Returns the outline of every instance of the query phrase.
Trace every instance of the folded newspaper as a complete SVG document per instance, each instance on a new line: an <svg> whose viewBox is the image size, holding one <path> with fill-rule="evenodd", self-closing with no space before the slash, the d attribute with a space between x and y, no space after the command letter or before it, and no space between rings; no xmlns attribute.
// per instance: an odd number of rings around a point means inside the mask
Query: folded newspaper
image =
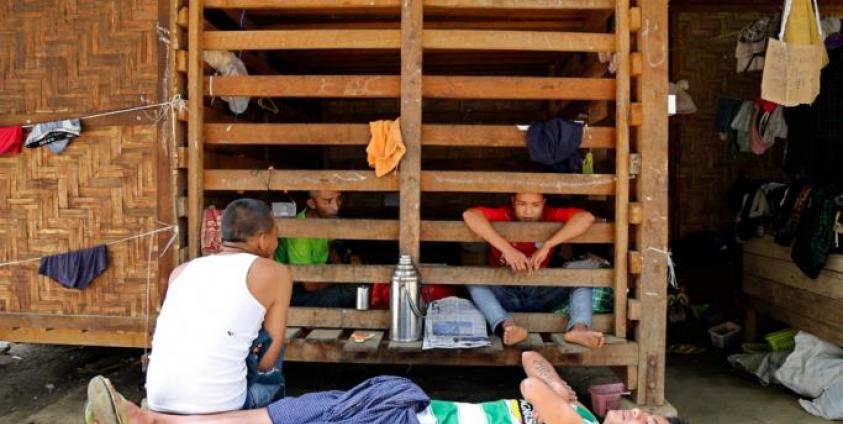
<svg viewBox="0 0 843 424"><path fill-rule="evenodd" d="M485 319L481 312L477 309L471 301L455 297L449 297L432 302L428 307L425 322L425 329L422 350L435 349L456 349L486 347L491 344Z"/></svg>

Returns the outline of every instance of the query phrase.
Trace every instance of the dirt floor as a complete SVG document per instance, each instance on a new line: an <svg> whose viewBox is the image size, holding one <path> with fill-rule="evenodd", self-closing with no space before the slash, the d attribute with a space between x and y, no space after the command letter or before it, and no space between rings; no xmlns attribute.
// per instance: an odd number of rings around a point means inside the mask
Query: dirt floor
<svg viewBox="0 0 843 424"><path fill-rule="evenodd" d="M0 424L56 424L81 423L86 383L94 374L101 373L112 379L118 389L133 401L140 401L142 381L139 358L142 351L131 349L98 348L13 344L8 352L0 354ZM729 370L721 354L711 353L706 355L690 357L670 357L668 365L667 398L693 424L749 424L764 423L787 424L810 424L827 422L803 413L796 401L797 396L781 388L763 388L752 379ZM481 401L518 396L517 385L523 377L519 368L468 368L337 365L290 363L285 366L289 396L312 391L348 388L373 375L384 374L404 375L414 380L433 398L467 401ZM608 369L564 369L560 373L582 394L589 384L613 379Z"/></svg>

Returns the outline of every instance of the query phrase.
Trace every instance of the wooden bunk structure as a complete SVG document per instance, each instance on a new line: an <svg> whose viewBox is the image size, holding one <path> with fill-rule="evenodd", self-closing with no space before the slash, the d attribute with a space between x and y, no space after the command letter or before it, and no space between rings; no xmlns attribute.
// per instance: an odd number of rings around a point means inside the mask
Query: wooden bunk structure
<svg viewBox="0 0 843 424"><path fill-rule="evenodd" d="M636 392L639 404L663 404L667 208L667 115L666 110L667 2L659 0L520 0L194 0L175 7L175 82L172 94L183 93L191 101L181 119L187 123L186 140L177 160L187 195L177 203L188 224L187 250L179 260L199 255L199 226L207 192L334 189L349 192L398 192L400 197L399 219L278 220L281 236L398 241L399 251L412 256L424 280L450 284L567 285L615 288L615 314L595 316L595 327L611 335L609 345L595 352L567 345L560 338L565 323L553 314L525 314L519 317L531 332L527 348L540 350L558 365L612 366ZM613 245L613 270L546 269L531 276L510 274L509 270L459 266L442 267L419 263L421 242L467 242L479 240L458 221L425 220L420 216L426 193L508 193L516 191L606 196L613 207L614 222L601 223L574 242ZM208 148L256 146L363 146L369 141L366 123L262 123L217 121L206 103L209 96L251 96L276 98L399 99L403 140L408 148L398 172L378 179L370 170L280 169L258 171L211 165L205 156ZM422 120L427 99L584 101L593 114L616 115L586 128L582 147L607 151L615 172L593 175L425 169L422 160L423 148L437 148L524 147L525 137L514 125L482 125L453 122L429 123ZM491 348L461 352L421 352L420 346L395 345L388 342L389 311L291 308L286 358L294 361L476 365L516 365L520 351L502 347L498 339ZM552 77L472 75L441 60L430 74L421 60L429 54L468 55L479 53L501 54L501 60L531 53L615 53L619 70L612 77L594 60L567 69L570 74ZM349 62L349 73L281 74L260 63L264 51L288 51L312 58L316 53ZM296 280L351 283L388 281L393 267L385 265L293 266ZM240 50L257 74L237 77L209 76L203 65L203 50ZM528 241L546 238L557 226L544 223L500 223L497 228L511 240ZM390 74L354 61L356 52L391 51L401 73ZM241 22L237 30L220 30L206 20L209 13L223 13ZM374 331L378 336L362 345L347 340L353 331Z"/></svg>

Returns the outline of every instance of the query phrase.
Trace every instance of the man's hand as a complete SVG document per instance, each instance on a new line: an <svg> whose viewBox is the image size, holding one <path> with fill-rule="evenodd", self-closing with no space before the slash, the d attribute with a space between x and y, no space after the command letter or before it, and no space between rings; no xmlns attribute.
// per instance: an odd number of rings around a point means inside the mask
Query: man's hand
<svg viewBox="0 0 843 424"><path fill-rule="evenodd" d="M539 270L549 254L550 250L544 246L543 246L534 253L530 259L530 270L533 271Z"/></svg>
<svg viewBox="0 0 843 424"><path fill-rule="evenodd" d="M510 246L509 248L502 252L502 256L509 267L516 272L527 272L531 271L531 266L529 258L520 251Z"/></svg>

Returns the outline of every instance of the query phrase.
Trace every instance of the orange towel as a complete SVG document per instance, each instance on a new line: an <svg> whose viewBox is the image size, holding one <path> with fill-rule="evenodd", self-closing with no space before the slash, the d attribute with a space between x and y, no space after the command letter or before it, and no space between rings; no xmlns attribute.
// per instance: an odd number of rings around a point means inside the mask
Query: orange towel
<svg viewBox="0 0 843 424"><path fill-rule="evenodd" d="M385 175L395 169L398 165L406 150L405 146L402 139L399 119L392 121L385 120L370 122L370 127L371 137L366 151L369 166L375 168L375 173L378 178Z"/></svg>

